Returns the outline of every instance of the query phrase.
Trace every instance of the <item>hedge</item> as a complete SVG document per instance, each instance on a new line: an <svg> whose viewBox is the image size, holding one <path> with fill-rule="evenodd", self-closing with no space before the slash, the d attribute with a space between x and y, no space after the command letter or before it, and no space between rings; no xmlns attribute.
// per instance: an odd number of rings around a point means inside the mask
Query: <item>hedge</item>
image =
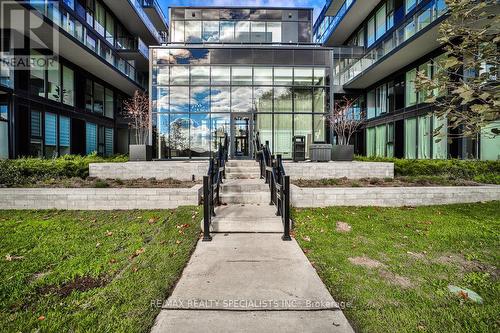
<svg viewBox="0 0 500 333"><path fill-rule="evenodd" d="M86 156L67 155L53 159L28 158L24 158L8 160L0 160L0 186L7 187L24 185L25 184L33 184L37 182L52 179L73 178L75 177L84 179L88 177L89 173L89 163L112 162L124 162L128 160L127 156L121 155L105 158L93 154Z"/></svg>
<svg viewBox="0 0 500 333"><path fill-rule="evenodd" d="M500 161L463 160L452 159L446 160L426 160L404 159L389 158L369 157L357 156L355 160L363 161L394 162L394 168L395 176L436 176L445 177L453 179L457 179L470 180L482 183L500 184Z"/></svg>

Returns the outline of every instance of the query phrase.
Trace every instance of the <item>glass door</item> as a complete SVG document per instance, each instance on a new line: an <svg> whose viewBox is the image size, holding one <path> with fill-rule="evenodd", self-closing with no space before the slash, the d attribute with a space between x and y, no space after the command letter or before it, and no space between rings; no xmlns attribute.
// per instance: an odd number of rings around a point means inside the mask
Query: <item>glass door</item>
<svg viewBox="0 0 500 333"><path fill-rule="evenodd" d="M253 124L251 115L245 115L240 114L232 116L232 129L231 133L232 137L231 143L232 149L232 157L236 159L250 159L252 156L252 142Z"/></svg>

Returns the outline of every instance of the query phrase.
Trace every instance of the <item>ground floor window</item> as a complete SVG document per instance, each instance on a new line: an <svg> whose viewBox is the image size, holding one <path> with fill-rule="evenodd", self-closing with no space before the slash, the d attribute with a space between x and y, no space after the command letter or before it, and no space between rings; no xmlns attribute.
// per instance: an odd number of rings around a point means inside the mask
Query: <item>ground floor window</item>
<svg viewBox="0 0 500 333"><path fill-rule="evenodd" d="M366 153L368 157L376 156L376 127L366 128Z"/></svg>
<svg viewBox="0 0 500 333"><path fill-rule="evenodd" d="M87 122L86 125L86 154L91 154L95 152L97 152L97 125L93 123Z"/></svg>
<svg viewBox="0 0 500 333"><path fill-rule="evenodd" d="M446 117L440 117L433 115L432 121L433 125L432 152L432 159L446 159L448 154L448 146L447 129L448 123Z"/></svg>
<svg viewBox="0 0 500 333"><path fill-rule="evenodd" d="M45 141L44 139L45 146L44 152L45 152L44 156L47 158L54 158L58 156L57 149L57 116L56 114L45 112Z"/></svg>
<svg viewBox="0 0 500 333"><path fill-rule="evenodd" d="M481 160L500 160L500 136L498 135L495 136L492 131L495 127L496 129L500 128L500 121L493 122L488 126L484 128L481 134L480 148Z"/></svg>
<svg viewBox="0 0 500 333"><path fill-rule="evenodd" d="M114 154L114 130L111 128L105 128L105 154L106 156L110 156Z"/></svg>
<svg viewBox="0 0 500 333"><path fill-rule="evenodd" d="M432 137L431 130L431 115L427 115L418 117L418 142L417 153L418 159L431 159L431 141Z"/></svg>
<svg viewBox="0 0 500 333"><path fill-rule="evenodd" d="M405 142L404 146L405 148L405 152L404 156L408 159L414 159L417 157L416 152L417 127L417 118L409 118L405 120L405 124L404 128L405 132Z"/></svg>
<svg viewBox="0 0 500 333"><path fill-rule="evenodd" d="M8 105L0 105L0 159L8 159L9 157L9 129L8 122L9 118L8 109Z"/></svg>
<svg viewBox="0 0 500 333"><path fill-rule="evenodd" d="M60 116L59 119L59 151L60 155L66 155L71 153L70 148L70 118L62 116Z"/></svg>
<svg viewBox="0 0 500 333"><path fill-rule="evenodd" d="M43 157L43 150L42 127L42 112L33 110L30 113L30 146L29 148L30 156L37 157Z"/></svg>

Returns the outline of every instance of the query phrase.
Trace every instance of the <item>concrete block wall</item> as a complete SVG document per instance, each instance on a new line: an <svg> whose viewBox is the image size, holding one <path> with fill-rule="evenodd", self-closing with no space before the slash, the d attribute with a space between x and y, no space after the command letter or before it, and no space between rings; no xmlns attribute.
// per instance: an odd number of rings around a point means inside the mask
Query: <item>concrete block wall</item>
<svg viewBox="0 0 500 333"><path fill-rule="evenodd" d="M390 207L434 205L461 203L468 203L500 200L500 186L493 185L488 186L440 187L377 187L343 188L301 188L295 185L291 185L291 203L293 207L317 207L340 206L386 206Z"/></svg>
<svg viewBox="0 0 500 333"><path fill-rule="evenodd" d="M346 177L350 179L373 178L394 178L394 164L385 162L359 162L355 161L351 162L340 162L334 161L321 163L317 162L305 162L295 163L286 161L284 164L285 172L293 179L322 179L341 178Z"/></svg>
<svg viewBox="0 0 500 333"><path fill-rule="evenodd" d="M199 201L199 191L202 185L197 185L191 188L113 188L107 189L85 188L16 188L0 189L0 209L15 209L20 210L31 209L93 210L120 210L143 209L170 209L188 205L198 205Z"/></svg>
<svg viewBox="0 0 500 333"><path fill-rule="evenodd" d="M136 162L114 163L92 163L89 167L89 176L104 179L131 179L146 178L166 179L170 178L188 181L194 176L196 180L201 180L203 176L207 174L208 170L208 161L154 161L150 162Z"/></svg>

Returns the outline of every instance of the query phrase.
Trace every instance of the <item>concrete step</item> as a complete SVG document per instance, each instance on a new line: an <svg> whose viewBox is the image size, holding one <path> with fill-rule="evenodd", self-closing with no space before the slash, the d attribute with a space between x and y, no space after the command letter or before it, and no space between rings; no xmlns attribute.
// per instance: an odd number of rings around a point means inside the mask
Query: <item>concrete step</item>
<svg viewBox="0 0 500 333"><path fill-rule="evenodd" d="M259 179L260 177L260 172L232 172L230 173L226 173L226 178L229 179Z"/></svg>
<svg viewBox="0 0 500 333"><path fill-rule="evenodd" d="M246 173L244 172L256 173L254 172L260 173L260 169L259 166L226 166L226 173L234 173L232 172L239 173Z"/></svg>
<svg viewBox="0 0 500 333"><path fill-rule="evenodd" d="M259 166L259 163L253 160L231 160L226 163L226 166L232 167L243 166Z"/></svg>
<svg viewBox="0 0 500 333"><path fill-rule="evenodd" d="M255 204L268 205L270 200L270 192L260 191L256 191L252 192L226 192L220 193L221 202L225 204Z"/></svg>
<svg viewBox="0 0 500 333"><path fill-rule="evenodd" d="M263 182L245 183L229 183L227 184L225 183L221 185L221 192L224 193L228 193L257 192L270 192L268 184L266 184L262 181ZM245 179L248 180L254 180L252 179Z"/></svg>
<svg viewBox="0 0 500 333"><path fill-rule="evenodd" d="M211 232L220 233L232 233L245 232L256 233L260 232L267 233L283 233L283 228L281 218L275 215L276 211L275 206L265 205L236 205L229 205L216 207L215 211L217 216L212 219ZM203 231L203 220L201 227Z"/></svg>

